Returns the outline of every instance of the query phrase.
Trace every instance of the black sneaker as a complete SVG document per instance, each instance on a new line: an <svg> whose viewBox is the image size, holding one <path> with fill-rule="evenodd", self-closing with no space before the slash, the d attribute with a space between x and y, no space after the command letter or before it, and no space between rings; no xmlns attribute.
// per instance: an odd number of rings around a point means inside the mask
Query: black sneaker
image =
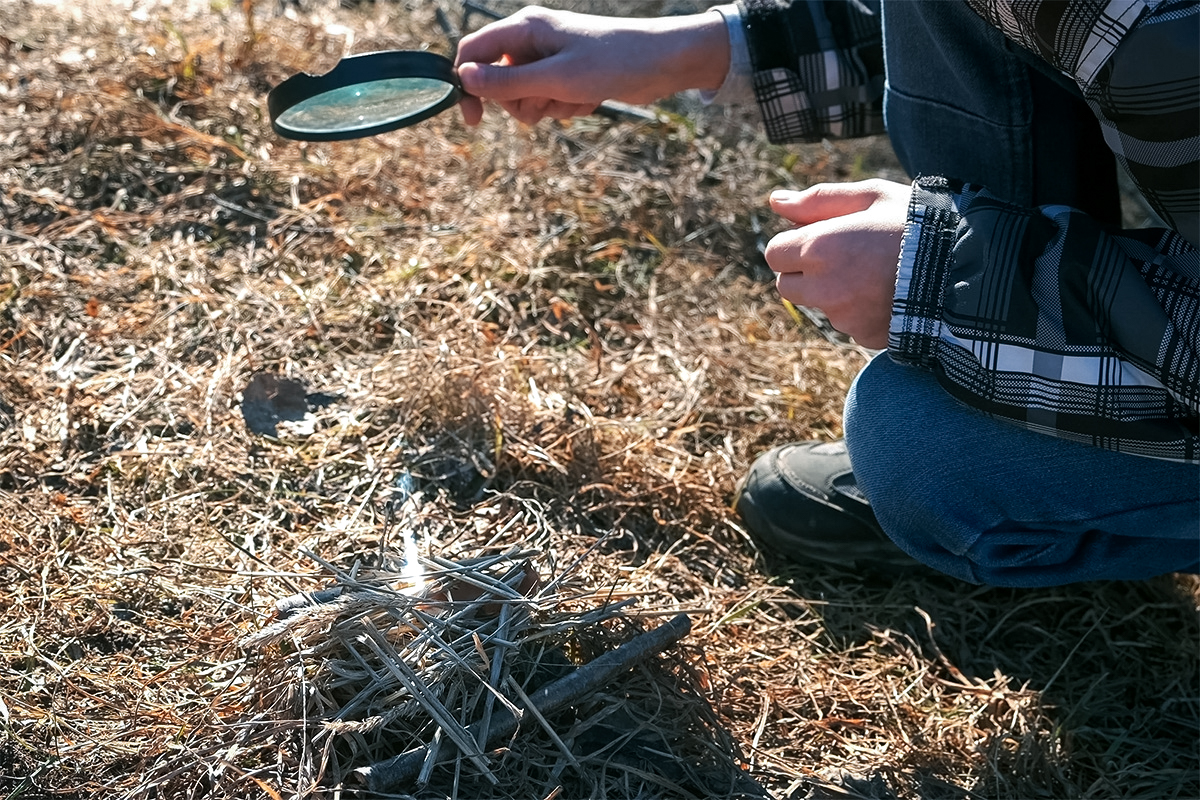
<svg viewBox="0 0 1200 800"><path fill-rule="evenodd" d="M919 563L901 550L886 536L854 478L844 440L829 443L811 442L784 445L766 452L754 462L739 486L735 506L750 533L764 553L798 562L816 562L856 569L911 567Z"/></svg>

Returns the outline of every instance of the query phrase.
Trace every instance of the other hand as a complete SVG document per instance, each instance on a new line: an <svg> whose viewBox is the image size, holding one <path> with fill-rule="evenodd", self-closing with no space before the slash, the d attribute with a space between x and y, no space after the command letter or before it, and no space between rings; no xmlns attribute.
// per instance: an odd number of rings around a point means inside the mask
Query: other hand
<svg viewBox="0 0 1200 800"><path fill-rule="evenodd" d="M795 304L818 308L826 315L834 328L847 334L867 348L886 348L902 237L911 195L911 186L875 178L857 183L816 185L804 191L775 191L770 197L771 210L799 226L773 236L765 252L766 261L777 276L777 288L782 296Z"/></svg>

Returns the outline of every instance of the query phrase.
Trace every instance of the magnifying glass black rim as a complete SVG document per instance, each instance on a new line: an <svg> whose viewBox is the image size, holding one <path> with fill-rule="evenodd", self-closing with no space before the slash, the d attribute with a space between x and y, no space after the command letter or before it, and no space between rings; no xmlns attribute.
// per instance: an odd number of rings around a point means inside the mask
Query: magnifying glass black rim
<svg viewBox="0 0 1200 800"><path fill-rule="evenodd" d="M426 51L380 51L344 57L331 71L322 75L296 74L282 82L268 93L267 104L273 130L282 137L304 141L334 141L368 137L411 125L427 119L457 103L463 93L452 62L444 56ZM427 108L375 125L323 132L293 129L279 123L278 118L295 105L323 93L362 83L397 78L424 78L445 82L451 89L444 99Z"/></svg>

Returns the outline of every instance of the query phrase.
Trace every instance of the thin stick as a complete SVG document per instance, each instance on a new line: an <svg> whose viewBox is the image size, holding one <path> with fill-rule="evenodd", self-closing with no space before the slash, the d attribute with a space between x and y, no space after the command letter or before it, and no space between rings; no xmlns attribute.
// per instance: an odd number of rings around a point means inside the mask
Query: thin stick
<svg viewBox="0 0 1200 800"><path fill-rule="evenodd" d="M581 772L582 768L578 760L554 730L542 713L521 688L518 682L508 675L505 680L510 689L516 694L522 705L537 721L573 767Z"/></svg>
<svg viewBox="0 0 1200 800"><path fill-rule="evenodd" d="M500 641L493 647L493 655L489 672L489 683L491 687L499 688L506 647L502 640L507 639L511 605L507 603L501 606L497 630L497 637ZM479 724L479 730L475 732L475 740L482 748L488 739L495 702L495 695L490 693L485 699L483 717Z"/></svg>

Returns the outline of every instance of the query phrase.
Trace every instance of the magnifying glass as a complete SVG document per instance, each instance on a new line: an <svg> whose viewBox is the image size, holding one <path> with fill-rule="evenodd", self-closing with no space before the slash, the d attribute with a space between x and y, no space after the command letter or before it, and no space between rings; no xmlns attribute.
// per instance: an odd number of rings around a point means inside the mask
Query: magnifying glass
<svg viewBox="0 0 1200 800"><path fill-rule="evenodd" d="M268 111L274 131L285 138L308 141L332 141L368 137L421 122L456 104L463 93L452 62L444 56L425 51L382 51L344 57L331 71L322 75L296 74L281 83L269 92L267 100Z"/></svg>

